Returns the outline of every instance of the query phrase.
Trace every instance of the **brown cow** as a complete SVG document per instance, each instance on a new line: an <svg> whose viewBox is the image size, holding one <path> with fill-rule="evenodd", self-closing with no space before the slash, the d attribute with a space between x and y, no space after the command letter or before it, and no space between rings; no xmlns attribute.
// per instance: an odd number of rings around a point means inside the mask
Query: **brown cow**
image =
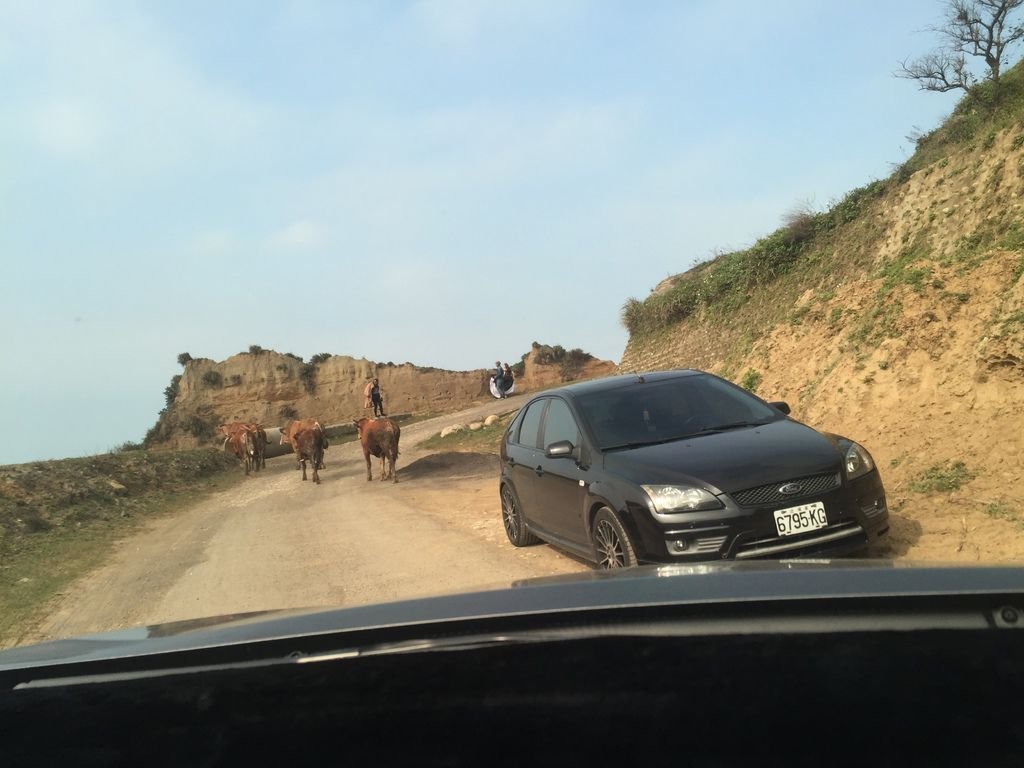
<svg viewBox="0 0 1024 768"><path fill-rule="evenodd" d="M399 449L400 428L396 423L387 418L372 419L364 417L354 421L363 451L367 469L367 481L372 480L371 462L370 455L381 458L381 481L390 477L397 483L396 463ZM390 462L390 472L388 472L388 462Z"/></svg>
<svg viewBox="0 0 1024 768"><path fill-rule="evenodd" d="M256 424L240 422L233 422L229 424L222 424L218 426L218 432L225 436L225 446L230 444L238 456L238 450L235 445L245 441L237 439L238 435L244 432L249 434L248 449L250 456L249 463L252 469L257 471L265 466L265 447L268 442L265 428L260 424Z"/></svg>
<svg viewBox="0 0 1024 768"><path fill-rule="evenodd" d="M318 469L322 464L324 451L327 443L324 431L319 423L314 422L314 426L310 428L304 428L292 433L290 440L302 470L302 481L307 480L306 467L306 460L310 461L312 465L312 479L315 484L320 484Z"/></svg>
<svg viewBox="0 0 1024 768"><path fill-rule="evenodd" d="M304 429L320 429L323 433L323 427L316 419L305 419L301 420L290 420L284 426L280 428L281 434L280 445L291 445L295 450L294 440L294 436L300 431ZM321 451L321 457L318 464L317 469L324 469L323 454ZM323 442L323 449L325 450L330 446L325 436ZM301 463L297 457L297 470Z"/></svg>
<svg viewBox="0 0 1024 768"><path fill-rule="evenodd" d="M266 430L262 424L255 424L249 425L253 437L254 449L254 462L256 470L265 468L266 464L265 462L266 448L268 441Z"/></svg>
<svg viewBox="0 0 1024 768"><path fill-rule="evenodd" d="M254 460L254 447L252 437L252 433L246 429L236 429L231 431L226 439L226 445L229 445L236 456L242 463L244 467L246 475L249 475L252 469Z"/></svg>

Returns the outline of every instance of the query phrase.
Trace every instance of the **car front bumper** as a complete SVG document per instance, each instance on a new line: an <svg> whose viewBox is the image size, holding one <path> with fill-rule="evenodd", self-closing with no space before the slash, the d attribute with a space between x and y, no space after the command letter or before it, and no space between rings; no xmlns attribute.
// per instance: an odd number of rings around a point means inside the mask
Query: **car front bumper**
<svg viewBox="0 0 1024 768"><path fill-rule="evenodd" d="M878 471L852 481L842 481L835 489L816 495L763 506L741 507L728 498L724 510L696 515L692 521L669 523L657 522L644 505L627 503L621 517L635 535L638 558L642 562L665 563L734 559L779 558L783 557L846 554L861 550L889 531L889 515L884 491ZM824 503L827 521L826 527L784 536L777 534L774 512L796 504Z"/></svg>

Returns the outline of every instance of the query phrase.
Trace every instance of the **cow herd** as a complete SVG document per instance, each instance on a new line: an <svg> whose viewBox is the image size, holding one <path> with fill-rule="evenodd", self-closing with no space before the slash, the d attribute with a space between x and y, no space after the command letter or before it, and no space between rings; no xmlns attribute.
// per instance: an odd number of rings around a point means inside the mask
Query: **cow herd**
<svg viewBox="0 0 1024 768"><path fill-rule="evenodd" d="M372 418L363 417L352 422L358 435L366 464L367 480L372 480L371 456L379 458L381 462L381 480L391 479L397 483L396 463L399 452L400 427L394 422L386 417ZM324 468L324 452L329 445L323 425L315 419L290 420L281 429L281 445L291 445L296 457L297 467L302 469L302 481L307 480L306 462L311 463L313 483L320 484L319 470ZM246 475L265 467L265 450L268 443L266 429L260 424L236 422L220 425L217 430L225 439L225 448L229 447L244 467Z"/></svg>

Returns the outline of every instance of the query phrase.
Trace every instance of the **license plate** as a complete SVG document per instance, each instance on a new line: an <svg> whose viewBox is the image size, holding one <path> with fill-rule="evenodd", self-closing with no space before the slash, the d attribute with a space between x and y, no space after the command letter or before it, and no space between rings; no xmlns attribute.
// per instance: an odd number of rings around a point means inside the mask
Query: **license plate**
<svg viewBox="0 0 1024 768"><path fill-rule="evenodd" d="M826 527L828 524L824 504L820 502L807 504L774 511L774 518L777 530L778 536L786 536L798 534Z"/></svg>

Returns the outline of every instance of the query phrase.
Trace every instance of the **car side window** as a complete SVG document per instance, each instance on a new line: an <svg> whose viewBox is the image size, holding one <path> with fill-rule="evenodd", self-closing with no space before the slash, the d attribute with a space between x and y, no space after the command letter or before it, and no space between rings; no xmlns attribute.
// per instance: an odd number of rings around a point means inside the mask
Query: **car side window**
<svg viewBox="0 0 1024 768"><path fill-rule="evenodd" d="M544 408L548 401L545 398L534 402L529 405L520 426L517 442L523 446L537 448L539 447L539 428Z"/></svg>
<svg viewBox="0 0 1024 768"><path fill-rule="evenodd" d="M575 419L567 403L561 399L553 398L548 410L544 429L543 446L548 446L555 442L566 440L570 441L574 446L578 446L580 442L580 432Z"/></svg>

